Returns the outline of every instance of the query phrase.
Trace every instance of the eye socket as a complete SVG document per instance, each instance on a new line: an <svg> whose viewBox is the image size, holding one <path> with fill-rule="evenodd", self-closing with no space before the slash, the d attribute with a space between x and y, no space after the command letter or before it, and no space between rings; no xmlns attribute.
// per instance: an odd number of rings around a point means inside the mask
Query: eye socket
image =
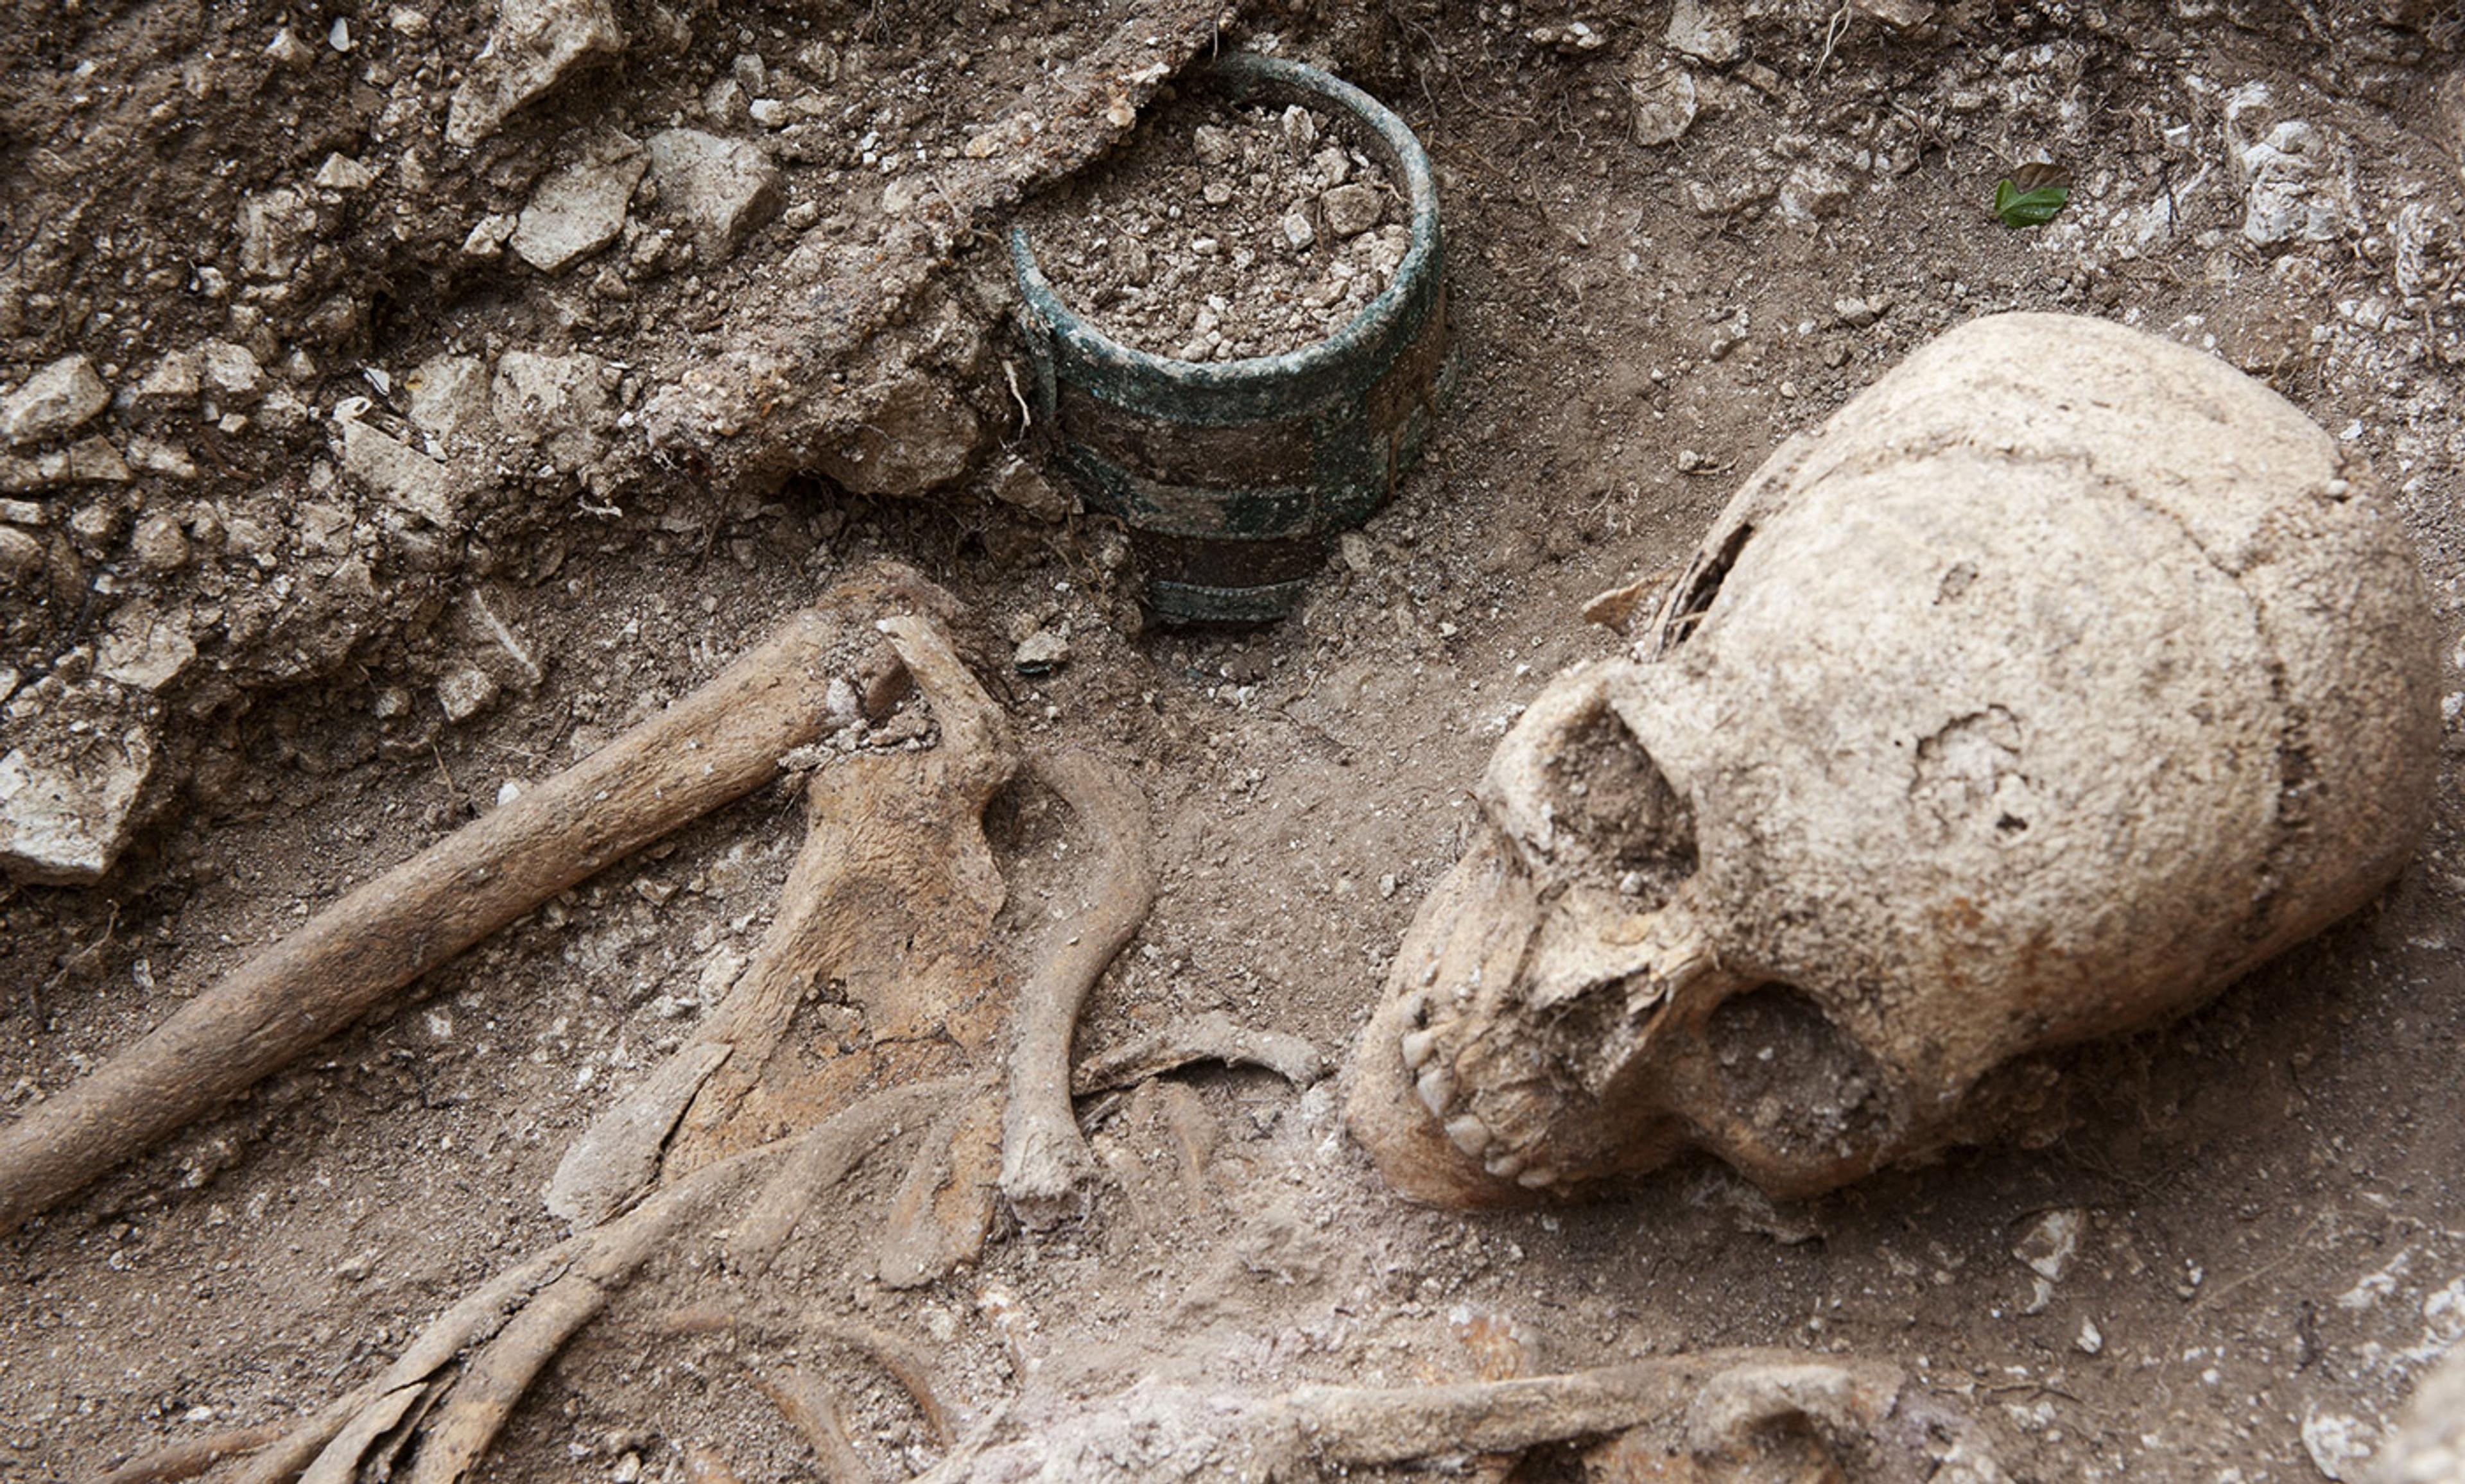
<svg viewBox="0 0 2465 1484"><path fill-rule="evenodd" d="M1752 986L1722 1001L1705 1019L1702 1035L1723 1107L1742 1112L1755 1141L1767 1146L1845 1155L1880 1138L1890 1123L1887 1085L1877 1065L1857 1043L1840 1030L1813 1000L1793 986L1776 980Z"/></svg>
<svg viewBox="0 0 2465 1484"><path fill-rule="evenodd" d="M1612 708L1602 703L1585 713L1564 734L1547 764L1553 822L1606 869L1621 876L1628 895L1660 896L1696 872L1695 823L1690 803L1675 789L1641 742Z"/></svg>

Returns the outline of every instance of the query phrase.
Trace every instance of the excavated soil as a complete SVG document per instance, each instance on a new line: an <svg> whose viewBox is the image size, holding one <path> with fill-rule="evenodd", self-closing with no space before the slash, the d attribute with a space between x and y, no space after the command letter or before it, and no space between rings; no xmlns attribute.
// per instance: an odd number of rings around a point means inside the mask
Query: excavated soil
<svg viewBox="0 0 2465 1484"><path fill-rule="evenodd" d="M771 6L530 4L579 28L570 74L512 110L485 11L121 2L21 11L0 33L0 396L78 353L116 400L0 457L0 754L143 732L156 756L125 849L95 885L0 884L0 1118L57 1091L318 908L680 695L860 560L896 555L951 587L995 634L1067 638L1057 669L991 676L1030 740L1121 764L1150 796L1162 896L1087 1011L1085 1050L1204 1010L1346 1051L1415 905L1463 847L1469 784L1516 711L1559 667L1619 642L1578 617L1592 593L1674 569L1757 461L1947 324L2002 308L2097 313L2210 350L2272 385L2376 465L2419 546L2447 633L2463 638L2465 80L2454 11L2409 0L2294 9L2247 0L1682 0L1677 4L1017 5L1008 0ZM1111 1185L1088 1223L1049 1235L1000 1229L980 1263L913 1291L878 1282L871 1241L900 1162L866 1164L749 1296L705 1240L669 1251L544 1370L477 1478L676 1480L708 1449L746 1478L808 1476L814 1459L752 1378L795 1352L831 1383L867 1465L899 1477L941 1456L930 1424L875 1363L799 1330L800 1317L864 1323L920 1346L962 1431L1021 1396L1099 1398L1141 1379L1233 1388L1460 1378L1504 1326L1532 1370L1717 1345L1768 1343L1891 1360L1980 1420L2020 1479L2349 1479L2429 1362L2465 1332L2464 803L2456 776L2459 675L2434 827L2412 867L2368 909L2176 1025L2076 1057L2067 1118L2034 1146L1982 1149L1780 1208L1713 1167L1677 1169L1610 1205L1468 1217L1403 1205L1340 1131L1335 1092L1244 1070L1176 1074L1080 1107ZM760 936L803 830L792 793L765 789L602 875L436 971L302 1062L0 1243L0 1480L86 1478L159 1445L301 1415L374 1375L441 1309L565 1231L540 1195L568 1142L708 1010L706 986ZM1458 388L1423 461L1285 623L1244 633L1142 624L1121 538L1033 472L1000 234L1018 209L1099 157L1191 56L1245 43L1328 64L1396 107L1431 148L1447 219ZM1030 789L994 811L1013 937L1050 911L1080 853L1066 815ZM1989 212L1996 180L2043 153L2080 183L2052 225L2008 231ZM725 1293L762 1322L721 1334L676 1316Z"/></svg>
<svg viewBox="0 0 2465 1484"><path fill-rule="evenodd" d="M1188 361L1230 360L1295 350L1333 334L1386 289L1410 245L1410 228L1384 218L1405 214L1383 165L1329 133L1323 115L1294 105L1278 113L1189 98L1161 107L1119 156L1054 193L1054 202L1031 214L1028 230L1058 295L1119 342Z"/></svg>

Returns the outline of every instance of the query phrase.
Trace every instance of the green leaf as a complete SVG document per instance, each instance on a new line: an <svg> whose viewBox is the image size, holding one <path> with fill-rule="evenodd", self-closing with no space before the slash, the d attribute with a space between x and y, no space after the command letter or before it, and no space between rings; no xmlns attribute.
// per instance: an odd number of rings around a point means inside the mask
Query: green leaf
<svg viewBox="0 0 2465 1484"><path fill-rule="evenodd" d="M2041 185L2025 190L2018 188L2011 179L2006 178L1998 184L1993 210L2008 228L2017 229L2041 226L2053 220L2068 203L2069 185Z"/></svg>

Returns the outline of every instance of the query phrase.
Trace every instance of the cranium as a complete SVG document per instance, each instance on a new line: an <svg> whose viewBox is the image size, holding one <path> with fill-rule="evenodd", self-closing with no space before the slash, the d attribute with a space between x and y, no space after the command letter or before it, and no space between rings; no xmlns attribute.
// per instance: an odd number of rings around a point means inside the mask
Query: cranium
<svg viewBox="0 0 2465 1484"><path fill-rule="evenodd" d="M1350 1122L1391 1182L1417 1198L1464 1206L1568 1194L1700 1147L1776 1195L1809 1195L1965 1137L2034 1053L2178 1015L2256 963L2356 909L2400 870L2427 820L2439 728L2434 630L2408 542L2363 463L2275 394L2206 355L2097 320L2009 314L1949 332L1765 464L1734 498L1631 655L1579 665L1552 681L1499 745L1479 786L1477 838L1417 915L1353 1066Z"/></svg>

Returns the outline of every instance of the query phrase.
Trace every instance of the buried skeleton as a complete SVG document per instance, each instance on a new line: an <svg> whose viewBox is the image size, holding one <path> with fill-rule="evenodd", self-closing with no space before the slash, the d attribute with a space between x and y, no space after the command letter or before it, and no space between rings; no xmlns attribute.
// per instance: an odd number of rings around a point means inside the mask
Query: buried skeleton
<svg viewBox="0 0 2465 1484"><path fill-rule="evenodd" d="M1349 1072L1351 1127L1407 1195L1464 1207L1588 1194L1700 1147L1778 1195L1805 1195L1994 1131L2014 1061L2184 1011L2251 966L2357 908L2403 864L2421 827L2434 723L2426 610L2410 559L2362 467L2270 395L2173 346L2094 322L2007 317L1949 335L1746 482L1627 658L1575 667L1553 682L1498 750L1478 795L1485 832L1424 907ZM248 1479L341 1478L407 1459L412 1479L464 1478L553 1356L664 1251L716 1244L734 1277L658 1321L669 1335L822 1339L874 1357L936 1429L935 1480L1295 1477L1469 1456L1494 1472L1555 1448L1593 1479L2002 1478L1989 1448L1964 1416L1887 1363L1730 1350L1546 1373L1513 1340L1469 1384L1252 1392L1155 1383L1099 1399L1037 1387L1032 1349L1021 1405L953 1423L931 1360L877 1330L778 1318L780 1253L803 1219L881 1146L923 1134L880 1222L874 1272L899 1289L940 1282L977 1261L1000 1216L1057 1235L1088 1218L1103 1180L1073 1102L1202 1058L1260 1065L1305 1085L1321 1074L1315 1052L1277 1031L1201 1021L1067 1072L1079 1001L1146 918L1156 888L1139 791L1085 759L1027 754L949 638L966 615L914 575L891 570L845 587L746 660L524 809L437 848L196 1002L184 1030L132 1053L152 1074L233 1064L225 1031L257 997L434 907L419 882L497 878L499 920L567 878L523 873L576 797L607 804L603 833L633 840L674 823L633 813L713 752L737 789L834 709L756 697L863 689L891 745L870 751L853 708L833 748L803 743L811 830L771 930L724 1008L572 1143L547 1193L576 1234L508 1268L427 1327L386 1372L288 1426L226 1436ZM1009 1003L983 947L1004 894L982 831L988 803L1029 767L1087 831L1097 865ZM78 1174L131 1151L135 1113L104 1116L135 1074L107 1064L94 1084L11 1127L14 1143L61 1155ZM834 1402L789 1346L753 1377L819 1457L861 1473ZM870 1034L829 1051L787 1044L799 1000L823 977L842 985ZM22 1220L76 1183L22 1161L4 1207ZM2048 343L2063 345L2061 388L2033 373ZM2209 439L2183 435L2190 397L2212 413ZM2258 450L2254 478L2210 455Z"/></svg>
<svg viewBox="0 0 2465 1484"><path fill-rule="evenodd" d="M2441 2L1735 0L1614 8L1407 1L1073 7L918 0L840 9L569 0L336 11L131 3L26 10L1 66L0 402L83 356L97 378L0 456L1 746L37 787L81 781L1 858L0 1127L33 1114L279 940L459 829L577 796L551 786L877 555L915 564L984 620L941 619L1029 760L981 816L1002 884L998 975L963 951L906 986L762 954L774 920L869 925L874 912L790 907L814 775L926 777L935 709L834 658L863 728L439 960L434 937L404 935L417 976L365 1012L312 1000L322 1042L0 1241L0 1477L86 1479L165 1446L170 1473L450 1350L359 1472L401 1475L595 1290L606 1298L522 1386L473 1477L654 1483L930 1472L983 1436L982 1469L1166 1476L1196 1454L1392 1477L1363 1437L1440 1439L1439 1477L1702 1474L1717 1427L1527 1446L1501 1410L1615 1429L1655 1384L1767 1406L1771 1431L1854 1454L1865 1365L1899 1371L1896 1420L1954 1406L2028 1479L2359 1478L2455 1320L2465 1233L2452 1061L2465 1024L2456 787L2444 783L2415 862L2365 907L2158 1029L2020 1056L1981 1077L1945 1142L1805 1201L1768 1199L1699 1149L1658 1174L1485 1190L1540 1205L1472 1212L1406 1203L1341 1130L1339 1087L1257 1070L1141 1071L1177 1041L1349 1055L1415 911L1485 830L1471 791L1494 744L1555 675L1620 646L1574 617L1587 594L1633 581L1656 600L1744 474L1950 325L2000 308L2065 309L2138 325L2262 379L2377 469L2379 504L2418 542L2447 641L2458 633L2458 33ZM1144 124L1200 55L1276 43L1371 91L1424 138L1444 201L1459 386L1418 465L1279 625L1233 634L1138 628L1138 551L1015 440L1049 432L997 259L1013 210ZM913 1289L893 1284L976 1219L1031 977L1107 936L1084 910L1116 853L1035 769L1047 751L1099 757L1144 792L1155 907L1083 1005L1076 1198L1031 1236L997 1196L981 1253ZM1786 1155L1887 1139L1897 1088L1824 1005L1852 980L1755 965L1700 1030L1723 1111ZM1907 728L1921 832L1990 827L2016 851L2049 829L2031 714L1993 695ZM1603 815L1684 804L1608 881L1634 907L1718 867L1699 780L1606 707L1557 769ZM798 1155L809 1198L767 1270L738 1262L764 1137L863 1107ZM1678 657L1765 565L1759 522L1685 581ZM2076 173L2057 220L2010 232L1989 210L1996 179L2042 151ZM1696 1386L1663 1361L1716 1365L1776 1346L1825 1375ZM1312 1383L1387 1414L1311 1462ZM1545 1029L1551 1049L1632 1044L1589 993ZM949 1028L881 1045L870 1019L984 988ZM801 996L753 1088L757 998ZM553 220L615 237L554 267ZM1954 607L1995 589L1949 563L1933 592ZM986 899L955 872L939 895L955 925ZM660 1139L675 1089L726 1051ZM620 1283L624 1239L666 1229Z"/></svg>

